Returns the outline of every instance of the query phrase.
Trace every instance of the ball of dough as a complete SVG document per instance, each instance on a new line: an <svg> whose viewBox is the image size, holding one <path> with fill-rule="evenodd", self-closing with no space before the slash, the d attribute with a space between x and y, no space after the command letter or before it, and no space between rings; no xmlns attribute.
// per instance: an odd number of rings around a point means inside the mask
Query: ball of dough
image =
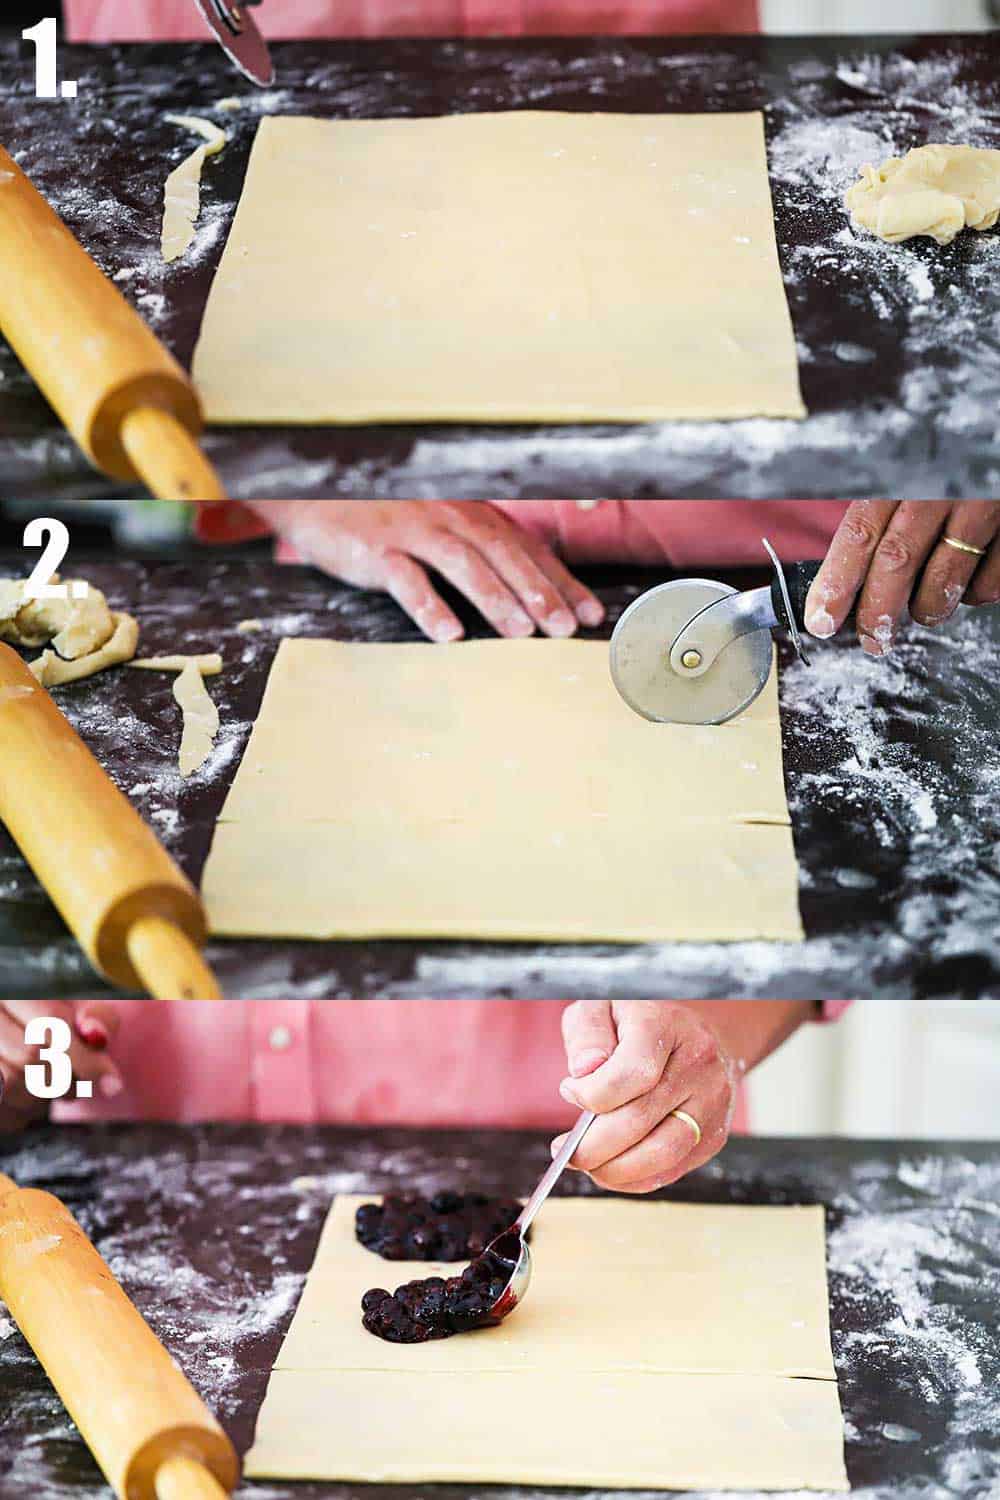
<svg viewBox="0 0 1000 1500"><path fill-rule="evenodd" d="M916 236L928 236L941 245L949 245L966 226L982 232L995 226L1000 218L1000 151L960 145L935 144L913 149L905 157L888 159L878 168L865 164L860 181L849 189L844 199L855 224L889 242L897 243Z"/></svg>

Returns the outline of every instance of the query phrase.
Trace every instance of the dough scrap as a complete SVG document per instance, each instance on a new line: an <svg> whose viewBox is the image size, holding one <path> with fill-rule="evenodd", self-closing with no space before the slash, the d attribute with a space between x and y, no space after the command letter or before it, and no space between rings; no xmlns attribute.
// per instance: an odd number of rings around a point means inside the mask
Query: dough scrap
<svg viewBox="0 0 1000 1500"><path fill-rule="evenodd" d="M337 1197L323 1230L317 1256L271 1377L246 1468L247 1477L555 1484L607 1488L847 1488L840 1408L830 1345L822 1208L695 1205L589 1197L549 1200L535 1228L532 1290L522 1307L500 1328L424 1345L387 1345L362 1329L358 1308L363 1290L456 1269L409 1262L386 1264L356 1243L353 1213L366 1196ZM497 1411L503 1411L502 1441L497 1439Z"/></svg>
<svg viewBox="0 0 1000 1500"><path fill-rule="evenodd" d="M470 641L443 648L420 644L376 645L285 639L280 644L253 734L217 825L202 884L211 927L215 935L328 938L412 936L627 942L801 938L795 857L782 775L776 673L747 713L722 726L655 725L629 711L611 685L607 643L575 640Z"/></svg>
<svg viewBox="0 0 1000 1500"><path fill-rule="evenodd" d="M31 648L51 643L59 657L73 660L91 653L109 641L115 628L113 615L102 592L89 584L85 598L73 598L73 587L83 580L70 580L66 583L68 598L28 599L25 594L27 580L4 580L0 581L0 638L20 646Z"/></svg>
<svg viewBox="0 0 1000 1500"><path fill-rule="evenodd" d="M68 580L68 598L27 599L24 594L27 580L0 579L0 638L27 649L49 644L53 647L28 665L42 686L53 687L88 678L101 670L130 660L137 650L139 631L137 620L127 614L110 610L103 592L89 584L85 598L73 598L74 583L82 580Z"/></svg>
<svg viewBox="0 0 1000 1500"><path fill-rule="evenodd" d="M854 223L892 244L918 236L930 237L943 247L951 243L966 226L981 232L993 228L1000 219L1000 150L976 148L964 145L931 144L911 150L904 158L888 158L878 169L867 163L862 169L861 180L850 188L844 198Z"/></svg>
<svg viewBox="0 0 1000 1500"><path fill-rule="evenodd" d="M106 668L128 662L135 654L138 645L139 631L138 621L126 613L112 612L114 627L112 637L96 650L71 661L64 660L52 651L45 651L41 657L28 664L41 685L47 688L63 685L90 677Z"/></svg>
<svg viewBox="0 0 1000 1500"><path fill-rule="evenodd" d="M191 663L202 677L220 675L223 668L222 657L218 652L198 655L165 655L147 658L138 658L129 663L130 668L181 673Z"/></svg>
<svg viewBox="0 0 1000 1500"><path fill-rule="evenodd" d="M161 250L164 261L170 263L181 257L193 241L200 208L202 170L207 159L220 153L227 143L228 138L225 132L211 122L200 117L183 115L166 115L166 121L201 134L207 143L197 148L167 177L164 192L164 213L161 240Z"/></svg>
<svg viewBox="0 0 1000 1500"><path fill-rule="evenodd" d="M209 298L192 369L210 422L315 424L395 421L572 422L734 419L762 415L803 418L795 341L778 258L761 113L649 115L528 111L359 121L267 116L259 127L239 208Z"/></svg>
<svg viewBox="0 0 1000 1500"><path fill-rule="evenodd" d="M195 661L188 661L173 683L173 696L183 712L183 728L179 756L179 768L182 776L187 777L199 769L210 756L220 724L219 713L204 684L203 677Z"/></svg>

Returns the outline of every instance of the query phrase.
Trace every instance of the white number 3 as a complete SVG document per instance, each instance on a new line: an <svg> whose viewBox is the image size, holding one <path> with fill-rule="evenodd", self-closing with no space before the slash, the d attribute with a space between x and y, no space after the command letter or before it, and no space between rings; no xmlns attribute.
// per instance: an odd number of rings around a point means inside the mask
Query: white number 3
<svg viewBox="0 0 1000 1500"><path fill-rule="evenodd" d="M34 1017L28 1022L25 1032L26 1045L39 1047L41 1062L25 1065L25 1086L33 1097L45 1100L60 1099L69 1094L73 1079L69 1051L72 1041L72 1031L64 1019L51 1017Z"/></svg>

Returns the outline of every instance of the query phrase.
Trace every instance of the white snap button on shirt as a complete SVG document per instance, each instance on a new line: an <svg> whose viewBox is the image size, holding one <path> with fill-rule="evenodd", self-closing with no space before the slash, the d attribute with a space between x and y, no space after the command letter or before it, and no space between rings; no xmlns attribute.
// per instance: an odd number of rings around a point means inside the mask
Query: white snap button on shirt
<svg viewBox="0 0 1000 1500"><path fill-rule="evenodd" d="M292 1044L293 1038L290 1029L284 1025L277 1025L269 1032L269 1044L272 1050L278 1052L287 1050Z"/></svg>

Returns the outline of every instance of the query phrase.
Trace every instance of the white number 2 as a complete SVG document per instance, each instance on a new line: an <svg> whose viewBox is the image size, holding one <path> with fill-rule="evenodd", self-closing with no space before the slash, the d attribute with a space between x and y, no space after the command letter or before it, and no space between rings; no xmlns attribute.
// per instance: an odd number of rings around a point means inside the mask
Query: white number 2
<svg viewBox="0 0 1000 1500"><path fill-rule="evenodd" d="M68 586L51 582L69 550L70 538L68 529L62 521L54 518L36 518L28 523L24 531L23 545L30 548L44 547L44 551L26 583L23 591L27 599L67 599L69 595ZM74 584L73 598L82 598L86 596L86 584Z"/></svg>
<svg viewBox="0 0 1000 1500"><path fill-rule="evenodd" d="M25 1041L28 1046L39 1046L41 1062L25 1065L25 1086L33 1097L45 1100L61 1099L69 1094L73 1080L69 1051L72 1040L72 1032L66 1021L60 1018L35 1016L26 1024Z"/></svg>

